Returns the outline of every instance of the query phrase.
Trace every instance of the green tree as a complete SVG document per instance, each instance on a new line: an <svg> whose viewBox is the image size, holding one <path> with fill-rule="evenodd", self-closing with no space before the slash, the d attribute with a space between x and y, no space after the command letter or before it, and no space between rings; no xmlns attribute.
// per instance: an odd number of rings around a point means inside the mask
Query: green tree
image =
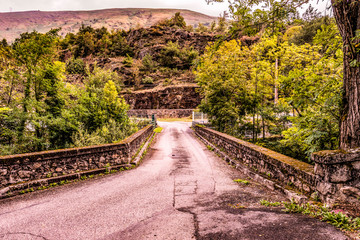
<svg viewBox="0 0 360 240"><path fill-rule="evenodd" d="M196 80L201 88L201 94L203 97L200 107L201 110L209 114L212 122L220 131L224 131L229 133L236 134L237 124L239 124L246 114L251 108L253 101L251 94L251 68L254 66L252 61L253 57L251 51L246 46L239 46L235 39L220 46L213 45L212 47L208 47L203 57L200 58L200 62L196 72Z"/></svg>
<svg viewBox="0 0 360 240"><path fill-rule="evenodd" d="M360 39L359 35L360 3L355 0L346 1L342 0L332 0L331 2L335 19L341 35L344 49L343 64L344 64L343 87L344 88L342 100L343 107L341 109L340 147L343 149L354 148L360 147L360 123L359 119L360 111L358 107L359 103L360 81L359 67L360 59ZM267 16L270 16L265 18L271 20L272 15L274 20L279 16L285 16L289 13L294 13L295 9L308 1L296 0L291 1L283 0L277 2L273 1L236 0L231 6L229 10L236 10L236 12L240 12L244 10L251 11L250 8L255 5L260 5L261 3L265 3L265 7L269 8ZM207 2L222 2L222 0L207 0ZM254 24L244 24L248 27L252 26ZM260 11L268 11L265 9L260 9Z"/></svg>

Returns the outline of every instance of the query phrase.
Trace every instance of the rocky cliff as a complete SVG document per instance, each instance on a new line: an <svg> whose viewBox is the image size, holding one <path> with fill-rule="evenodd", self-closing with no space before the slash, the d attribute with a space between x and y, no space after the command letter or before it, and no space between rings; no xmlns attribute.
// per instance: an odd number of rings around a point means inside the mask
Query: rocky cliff
<svg viewBox="0 0 360 240"><path fill-rule="evenodd" d="M198 86L194 85L190 86L180 86L166 87L162 89L145 91L128 94L124 95L125 100L126 100L132 109L195 109L200 103L201 99L199 93L197 92Z"/></svg>

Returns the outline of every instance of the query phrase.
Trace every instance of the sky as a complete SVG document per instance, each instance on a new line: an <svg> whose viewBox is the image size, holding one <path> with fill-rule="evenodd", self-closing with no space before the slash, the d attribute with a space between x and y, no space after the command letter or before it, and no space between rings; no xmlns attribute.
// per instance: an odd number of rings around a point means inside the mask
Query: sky
<svg viewBox="0 0 360 240"><path fill-rule="evenodd" d="M74 10L91 10L113 8L166 8L187 9L213 16L218 16L228 9L228 5L227 0L225 0L225 3L206 4L205 0L0 0L0 12L39 10L44 11ZM326 1L319 1L318 7L322 10L325 9ZM313 0L313 6L316 5L317 0Z"/></svg>

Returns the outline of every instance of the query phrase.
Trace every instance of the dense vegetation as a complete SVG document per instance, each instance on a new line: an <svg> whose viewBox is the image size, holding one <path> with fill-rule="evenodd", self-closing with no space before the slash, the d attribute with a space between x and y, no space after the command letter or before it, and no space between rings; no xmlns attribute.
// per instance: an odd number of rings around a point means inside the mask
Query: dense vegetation
<svg viewBox="0 0 360 240"><path fill-rule="evenodd" d="M128 107L123 98L118 96L118 76L111 72L96 68L86 78L84 89L65 82L65 63L58 61L60 41L55 30L45 34L35 32L22 34L10 47L4 42L0 48L2 60L1 72L2 76L1 83L2 87L1 92L0 107L0 154L7 154L19 153L69 147L106 143L120 140L137 130L137 126L129 120L126 112Z"/></svg>
<svg viewBox="0 0 360 240"><path fill-rule="evenodd" d="M185 23L180 14L146 29L141 28L128 31L109 31L105 28L94 29L90 26L82 26L77 34L70 33L62 39L58 35L56 29L44 34L35 32L23 34L10 45L4 39L0 45L0 106L0 155L88 145L118 141L137 130L138 126L127 117L128 106L119 94L124 88L127 92L149 86L176 84L193 81L195 77L204 98L200 106L201 110L209 114L213 124L217 129L239 137L246 137L257 143L306 161L312 152L325 149L334 149L338 147L343 71L342 42L334 20L320 15L317 11L310 7L301 18L295 9L287 9L282 13L273 9L261 12L252 10L248 7L232 5L231 11L234 21L227 22L224 16L209 26L200 25L195 29ZM276 135L276 142L264 138ZM212 43L205 49L207 41Z"/></svg>
<svg viewBox="0 0 360 240"><path fill-rule="evenodd" d="M128 92L146 87L193 82L194 78L192 71L193 65L209 40L221 32L223 23L218 26L214 23L212 32L207 30L205 35L198 30L186 25L183 17L178 12L173 18L164 20L149 28L139 28L126 31L110 31L105 28L95 29L90 26L82 26L76 34L70 33L63 38L58 35L59 28L44 34L36 32L24 33L10 45L5 39L0 44L0 155L12 154L115 142L124 139L145 123L128 119L127 112L129 107L121 96L121 92Z"/></svg>
<svg viewBox="0 0 360 240"><path fill-rule="evenodd" d="M236 40L218 42L208 47L200 62L196 72L197 82L201 87L204 98L200 107L204 112L208 113L214 126L219 130L240 137L251 137L251 140L293 157L307 161L312 152L322 150L339 148L339 131L341 98L343 71L343 63L342 42L334 20L328 17L322 17L317 11L310 7L300 19L295 11L257 29L253 27L258 25L248 23L243 20L255 21L259 13L248 11L248 18L242 18L242 22L235 20L229 30L229 34L245 34L259 37L259 41L251 46L247 46ZM270 135L282 135L275 142L264 138ZM270 12L261 12L263 18ZM237 16L244 13L232 12Z"/></svg>

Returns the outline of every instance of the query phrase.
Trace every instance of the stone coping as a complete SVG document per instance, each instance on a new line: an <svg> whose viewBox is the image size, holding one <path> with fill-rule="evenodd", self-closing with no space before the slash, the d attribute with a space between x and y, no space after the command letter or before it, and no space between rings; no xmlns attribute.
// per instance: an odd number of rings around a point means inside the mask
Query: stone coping
<svg viewBox="0 0 360 240"><path fill-rule="evenodd" d="M124 148L129 144L139 137L150 128L152 128L152 125L149 125L133 134L127 138L117 143L99 145L83 147L54 150L38 152L29 153L13 155L4 156L0 156L0 165L11 164L16 161L28 162L39 161L45 161L50 159L54 159L66 157L77 156L89 154L96 152L100 153L101 152L106 152L120 149Z"/></svg>
<svg viewBox="0 0 360 240"><path fill-rule="evenodd" d="M312 154L312 159L315 163L319 164L330 165L355 162L360 160L360 149L355 149L353 150L328 150L317 152Z"/></svg>

